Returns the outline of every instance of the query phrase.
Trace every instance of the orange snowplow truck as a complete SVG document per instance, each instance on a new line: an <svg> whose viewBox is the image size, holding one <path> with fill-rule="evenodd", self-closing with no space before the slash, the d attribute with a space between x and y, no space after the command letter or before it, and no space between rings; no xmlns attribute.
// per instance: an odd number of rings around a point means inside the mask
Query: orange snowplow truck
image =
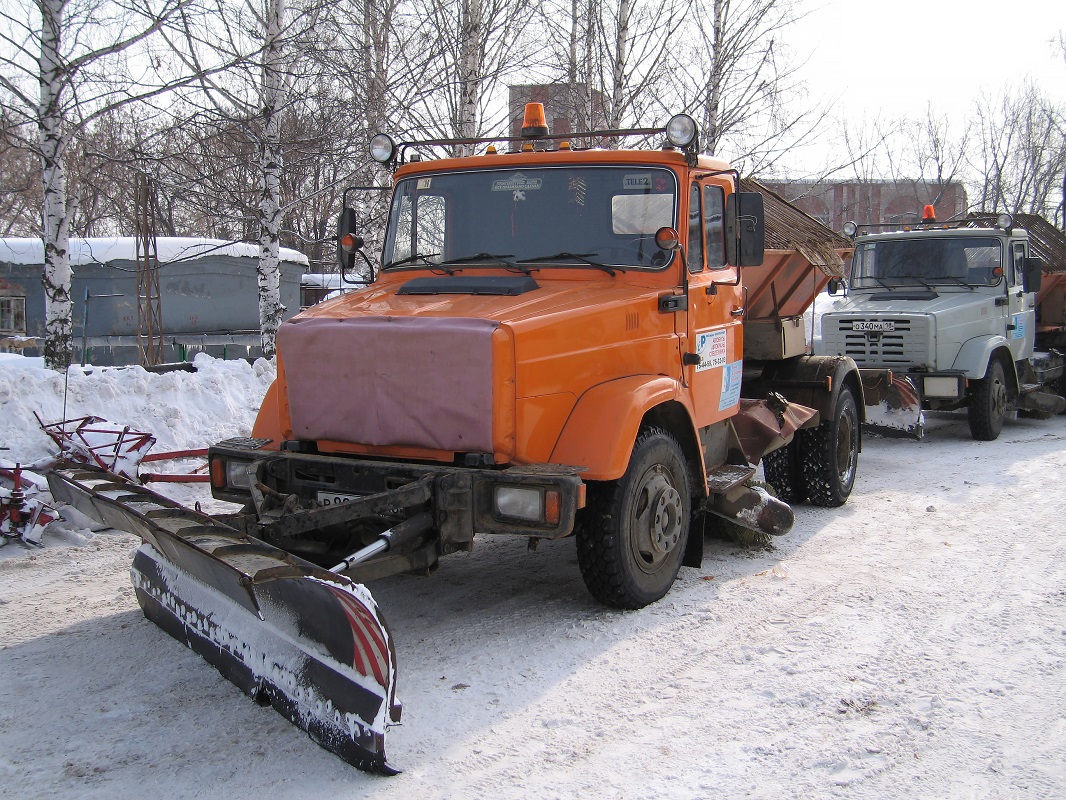
<svg viewBox="0 0 1066 800"><path fill-rule="evenodd" d="M682 114L664 128L551 135L535 107L519 138L399 143L380 135L370 143L375 157L396 172L380 267L366 287L312 307L283 324L278 334L278 371L249 438L225 440L208 451L213 496L242 505L238 513L210 517L113 474L76 467L50 473L52 495L107 523L143 537L131 570L139 603L149 619L192 648L256 700L273 706L328 749L363 769L392 774L384 750L385 730L399 719L392 637L363 582L401 572L429 574L443 555L473 548L475 536L518 535L531 541L575 536L580 570L591 594L610 607L640 608L665 596L683 565L700 565L707 514L768 534L784 534L794 523L790 502L841 505L854 485L864 405L857 368L847 356L808 356L801 317L829 278L796 249L765 249L763 193L738 191L739 175L720 160L696 154L696 123ZM339 258L346 274L364 254L348 192L338 231ZM655 140L657 149L580 149L576 143L636 136ZM460 144L488 151L468 157L422 160L418 151ZM777 497L752 481L760 461Z"/></svg>
<svg viewBox="0 0 1066 800"><path fill-rule="evenodd" d="M257 533L285 549L363 580L403 571L431 571L443 554L472 548L476 534L515 534L534 541L576 535L580 569L590 592L607 606L639 608L664 597L682 564L700 565L703 536L690 534L692 516L707 511L771 535L788 532L794 516L787 504L749 483L761 458L791 441L798 428L822 429L813 454L790 453L770 470L782 493L794 499L805 480L813 501L835 506L846 500L854 479L863 401L857 372L849 359L799 357L790 368L745 360L745 268L764 262L763 198L758 192L737 192L738 175L720 160L696 154L696 125L688 115L675 116L666 128L591 133L582 138L630 135L666 138L661 149L577 149L577 136L550 136L535 104L519 139L397 143L381 134L370 145L375 158L396 171L381 266L370 286L310 308L281 326L278 336L278 373L252 433L261 448L216 446L215 496L257 505ZM339 259L348 274L361 252L354 208L345 208L338 224ZM410 151L456 145L489 146L483 155L426 161ZM260 471L249 487L244 465L255 459ZM512 152L495 152L502 140Z"/></svg>

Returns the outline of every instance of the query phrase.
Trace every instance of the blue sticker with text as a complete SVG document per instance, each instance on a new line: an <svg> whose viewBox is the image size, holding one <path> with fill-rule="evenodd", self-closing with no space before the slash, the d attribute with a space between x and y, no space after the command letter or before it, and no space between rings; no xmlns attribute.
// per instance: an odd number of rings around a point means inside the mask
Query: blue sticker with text
<svg viewBox="0 0 1066 800"><path fill-rule="evenodd" d="M1011 339L1025 339L1025 319L1023 315L1016 315L1018 314L1012 316L1012 324Z"/></svg>
<svg viewBox="0 0 1066 800"><path fill-rule="evenodd" d="M722 389L719 412L738 405L740 397L742 372L742 359L722 366Z"/></svg>

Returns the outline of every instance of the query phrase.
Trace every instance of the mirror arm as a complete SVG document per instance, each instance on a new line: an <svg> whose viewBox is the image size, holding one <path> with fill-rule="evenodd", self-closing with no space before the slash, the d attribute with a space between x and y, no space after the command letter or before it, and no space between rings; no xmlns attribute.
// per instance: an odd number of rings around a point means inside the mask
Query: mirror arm
<svg viewBox="0 0 1066 800"><path fill-rule="evenodd" d="M354 252L361 257L366 264L369 270L369 277L365 279L361 279L349 278L346 270L342 268L341 273L341 282L351 285L368 285L372 283L376 280L376 273L373 265L362 249L360 249Z"/></svg>

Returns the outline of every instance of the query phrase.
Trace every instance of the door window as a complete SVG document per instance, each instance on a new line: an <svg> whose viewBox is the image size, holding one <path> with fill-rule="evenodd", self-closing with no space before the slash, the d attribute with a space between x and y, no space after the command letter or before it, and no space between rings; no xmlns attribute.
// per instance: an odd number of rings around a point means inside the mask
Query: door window
<svg viewBox="0 0 1066 800"><path fill-rule="evenodd" d="M722 187L709 185L704 187L703 197L704 201L704 221L706 245L707 263L710 269L718 269L726 266L726 261L724 231L724 193Z"/></svg>
<svg viewBox="0 0 1066 800"><path fill-rule="evenodd" d="M1012 245L1012 256L1009 268L1010 271L1008 277L1009 285L1014 286L1021 282L1022 276L1024 273L1022 260L1025 256L1025 246L1022 242L1017 242Z"/></svg>
<svg viewBox="0 0 1066 800"><path fill-rule="evenodd" d="M704 262L703 258L702 235L703 223L701 211L700 192L700 185L694 183L691 188L690 197L688 243L688 267L690 272L695 273L702 271Z"/></svg>

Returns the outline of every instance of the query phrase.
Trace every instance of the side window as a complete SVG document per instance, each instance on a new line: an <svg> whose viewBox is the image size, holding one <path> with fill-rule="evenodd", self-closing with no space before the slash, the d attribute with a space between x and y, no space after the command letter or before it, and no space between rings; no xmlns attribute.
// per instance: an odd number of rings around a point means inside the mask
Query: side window
<svg viewBox="0 0 1066 800"><path fill-rule="evenodd" d="M718 269L726 265L724 231L724 193L722 187L709 185L704 187L703 197L704 201L704 220L707 262L710 269Z"/></svg>
<svg viewBox="0 0 1066 800"><path fill-rule="evenodd" d="M0 297L0 333L9 334L26 334L25 302L25 297Z"/></svg>
<svg viewBox="0 0 1066 800"><path fill-rule="evenodd" d="M1009 285L1013 286L1021 282L1024 272L1022 260L1025 256L1025 246L1022 242L1017 242L1012 245L1012 257L1010 260L1010 273L1008 276Z"/></svg>
<svg viewBox="0 0 1066 800"><path fill-rule="evenodd" d="M688 234L688 267L690 272L695 273L702 271L704 263L703 257L702 236L703 223L702 218L699 185L694 183L691 188L690 197Z"/></svg>
<svg viewBox="0 0 1066 800"><path fill-rule="evenodd" d="M391 257L387 256L387 261L396 261L409 258L412 254L411 244L412 240L412 198L407 194L402 196L398 194L394 204L393 216L395 228Z"/></svg>

